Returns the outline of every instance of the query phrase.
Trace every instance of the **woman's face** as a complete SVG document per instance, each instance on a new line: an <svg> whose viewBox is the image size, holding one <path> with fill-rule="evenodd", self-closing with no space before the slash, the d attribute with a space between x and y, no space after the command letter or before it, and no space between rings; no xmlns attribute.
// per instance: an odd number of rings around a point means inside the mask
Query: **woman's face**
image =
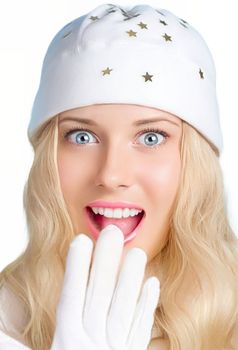
<svg viewBox="0 0 238 350"><path fill-rule="evenodd" d="M138 105L124 104L97 104L69 110L60 114L59 124L58 167L62 191L75 228L75 234L83 233L89 236L95 244L96 240L92 234L85 215L85 207L94 200L103 200L111 202L126 201L144 209L146 215L135 237L124 245L123 256L133 247L141 247L147 254L148 262L152 260L164 246L167 240L169 227L169 220L179 183L181 166L180 151L180 142L182 131L182 120L176 116L158 109ZM90 125L79 121L80 118L88 119L96 125ZM65 134L72 128L79 129L74 131L66 137ZM151 123L148 119L162 119ZM158 129L158 131L147 131L148 128ZM72 117L76 120L66 120ZM88 130L79 130L83 127Z"/></svg>

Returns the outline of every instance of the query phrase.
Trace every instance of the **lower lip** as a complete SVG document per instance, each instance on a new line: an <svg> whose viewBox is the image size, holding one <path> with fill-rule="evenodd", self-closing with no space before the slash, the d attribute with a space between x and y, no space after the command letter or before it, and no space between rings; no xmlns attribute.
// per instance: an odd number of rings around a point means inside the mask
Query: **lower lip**
<svg viewBox="0 0 238 350"><path fill-rule="evenodd" d="M97 240L99 236L101 231L98 230L93 224L89 216L89 214L87 208L85 208L84 211L85 211L86 221L93 236L96 240ZM145 211L144 214L140 222L139 223L132 232L128 235L124 236L124 244L125 244L134 239L138 233L140 228L142 225L146 215L145 216Z"/></svg>

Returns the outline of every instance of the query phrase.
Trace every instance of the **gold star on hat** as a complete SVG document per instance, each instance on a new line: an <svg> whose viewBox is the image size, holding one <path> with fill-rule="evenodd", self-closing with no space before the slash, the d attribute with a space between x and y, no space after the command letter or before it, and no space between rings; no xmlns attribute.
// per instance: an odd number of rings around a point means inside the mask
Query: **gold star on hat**
<svg viewBox="0 0 238 350"><path fill-rule="evenodd" d="M90 19L93 20L99 19L98 16L91 16Z"/></svg>
<svg viewBox="0 0 238 350"><path fill-rule="evenodd" d="M171 36L170 36L165 33L163 36L164 37L166 41L172 41Z"/></svg>
<svg viewBox="0 0 238 350"><path fill-rule="evenodd" d="M200 68L199 72L201 80L202 79L204 79L204 74Z"/></svg>
<svg viewBox="0 0 238 350"><path fill-rule="evenodd" d="M109 69L109 67L108 67L104 70L102 70L103 74L103 75L110 74L110 72L114 69Z"/></svg>
<svg viewBox="0 0 238 350"><path fill-rule="evenodd" d="M165 21L161 20L160 19L160 23L161 23L166 26L167 24Z"/></svg>
<svg viewBox="0 0 238 350"><path fill-rule="evenodd" d="M145 75L141 75L145 78L145 82L148 81L152 81L152 79L150 79L154 76L153 75L149 75L149 74L147 71Z"/></svg>
<svg viewBox="0 0 238 350"><path fill-rule="evenodd" d="M135 32L132 30L126 32L130 35L128 36L132 36L136 37L137 32Z"/></svg>
<svg viewBox="0 0 238 350"><path fill-rule="evenodd" d="M137 25L141 27L141 29L145 29L143 28L148 29L147 26L148 25L142 22L141 22Z"/></svg>

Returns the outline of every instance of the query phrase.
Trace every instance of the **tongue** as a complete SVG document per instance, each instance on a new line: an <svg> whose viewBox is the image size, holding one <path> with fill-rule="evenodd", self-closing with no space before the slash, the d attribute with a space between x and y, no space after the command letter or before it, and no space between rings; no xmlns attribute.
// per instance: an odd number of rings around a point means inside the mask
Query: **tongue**
<svg viewBox="0 0 238 350"><path fill-rule="evenodd" d="M113 224L120 228L123 231L124 235L127 235L131 233L136 227L139 223L140 220L142 216L143 215L139 214L133 217L123 218L109 218L105 217L102 215L96 215L94 216L95 220L99 226L100 231L101 230L105 227L110 224Z"/></svg>

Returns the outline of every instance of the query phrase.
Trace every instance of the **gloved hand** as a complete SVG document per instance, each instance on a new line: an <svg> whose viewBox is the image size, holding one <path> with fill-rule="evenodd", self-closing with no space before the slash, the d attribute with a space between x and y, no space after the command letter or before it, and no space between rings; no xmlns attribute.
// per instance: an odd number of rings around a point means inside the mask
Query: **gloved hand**
<svg viewBox="0 0 238 350"><path fill-rule="evenodd" d="M71 243L67 258L64 280L56 315L56 327L52 343L51 350L146 350L150 342L152 328L154 320L154 312L159 300L160 290L159 280L154 276L147 279L140 294L141 285L143 280L147 257L146 253L140 248L131 248L125 257L122 267L119 274L119 264L124 244L124 235L116 225L109 225L101 231L93 252L93 242L87 235L79 234ZM93 262L90 261L93 254ZM117 275L119 275L117 284Z"/></svg>

